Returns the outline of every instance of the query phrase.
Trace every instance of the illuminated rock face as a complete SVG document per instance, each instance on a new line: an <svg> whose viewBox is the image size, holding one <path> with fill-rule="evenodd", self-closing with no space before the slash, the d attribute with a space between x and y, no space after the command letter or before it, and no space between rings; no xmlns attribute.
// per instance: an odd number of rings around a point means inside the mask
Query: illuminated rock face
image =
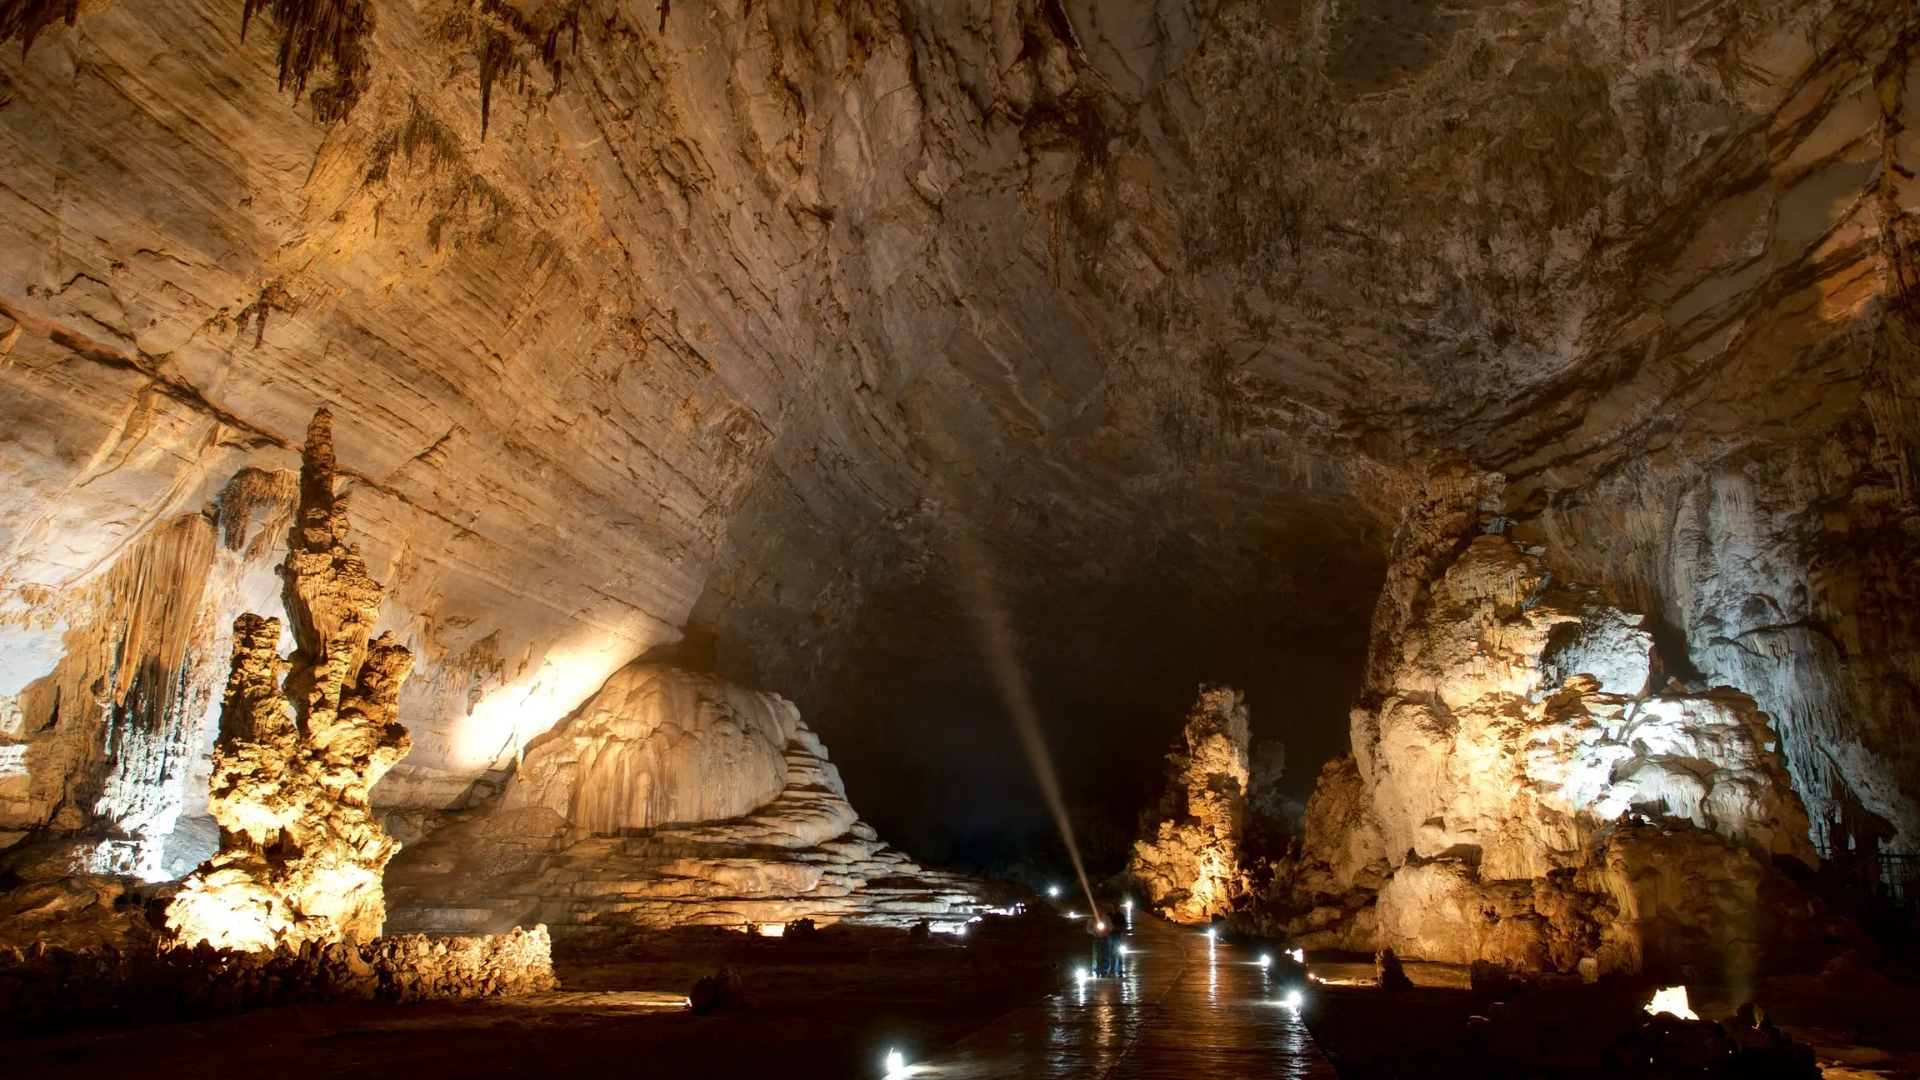
<svg viewBox="0 0 1920 1080"><path fill-rule="evenodd" d="M1597 955L1604 970L1639 969L1649 950L1672 954L1680 937L1709 956L1737 953L1753 941L1756 885L1775 854L1816 864L1807 819L1765 715L1742 692L1650 687L1653 641L1640 622L1593 589L1558 581L1536 555L1482 527L1498 525L1480 512L1481 496L1499 481L1456 466L1442 469L1410 514L1379 613L1368 688L1352 715L1353 760L1330 765L1310 806L1298 897L1312 910L1294 929L1329 942L1390 947L1406 956L1463 963L1479 959L1567 970L1583 955ZM1687 889L1657 885L1677 874L1692 875Z"/></svg>
<svg viewBox="0 0 1920 1080"><path fill-rule="evenodd" d="M582 834L638 831L666 824L720 820L741 816L774 800L789 783L786 747L807 732L791 702L713 679L657 665L631 665L618 671L573 717L528 748L505 795L502 813L546 809Z"/></svg>
<svg viewBox="0 0 1920 1080"><path fill-rule="evenodd" d="M1364 609L1424 454L1449 446L1512 478L1516 536L1679 633L1704 684L1740 686L1772 718L1816 825L1858 810L1920 847L1920 502L1920 271L1920 64L1910 0L1427 5L1405 18L1384 0L905 0L889 5L514 3L525 23L450 5L377 11L356 106L344 116L276 88L280 41L269 13L245 39L233 0L85 4L0 49L0 845L52 833L87 843L86 866L176 877L211 851L200 794L234 617L274 611L276 551L302 427L318 401L337 402L351 431L357 522L393 628L418 656L403 710L417 747L374 793L381 806L430 814L448 808L637 656L705 623L743 679L807 702L886 587L923 581L936 593L942 508L926 477L961 461L984 490L1005 585L1071 631L1081 594L1183 545L1194 569L1173 593L1270 583L1295 617ZM517 61L482 115L475 55ZM900 638L896 667L946 665L939 646ZM525 40L571 13L578 32ZM919 626L920 604L881 631Z"/></svg>
<svg viewBox="0 0 1920 1080"><path fill-rule="evenodd" d="M1135 845L1127 872L1146 889L1148 903L1174 922L1198 923L1231 913L1235 898L1247 892L1239 852L1249 771L1249 716L1240 691L1221 686L1205 686L1188 717L1183 734L1185 749L1169 756L1169 794L1164 806L1171 814Z"/></svg>
<svg viewBox="0 0 1920 1080"><path fill-rule="evenodd" d="M310 941L363 943L379 936L385 916L381 872L400 845L383 831L371 807L370 790L409 749L412 741L396 716L399 691L412 665L411 654L388 635L369 641L383 595L348 536L347 503L336 495L331 415L322 409L309 427L300 480L300 500L284 570L286 604L297 649L289 661L279 656L280 620L244 614L235 624L233 660L221 711L221 736L214 752L209 810L221 829L221 851L188 877L167 911L168 929L182 945L205 941L219 948L258 950Z"/></svg>
<svg viewBox="0 0 1920 1080"><path fill-rule="evenodd" d="M493 801L458 816L398 858L387 876L395 929L452 932L493 932L539 922L566 929L709 925L757 928L803 918L907 926L924 919L951 930L985 909L974 882L923 869L881 842L849 804L838 771L790 701L657 663L622 668L571 718L526 749L516 775Z"/></svg>

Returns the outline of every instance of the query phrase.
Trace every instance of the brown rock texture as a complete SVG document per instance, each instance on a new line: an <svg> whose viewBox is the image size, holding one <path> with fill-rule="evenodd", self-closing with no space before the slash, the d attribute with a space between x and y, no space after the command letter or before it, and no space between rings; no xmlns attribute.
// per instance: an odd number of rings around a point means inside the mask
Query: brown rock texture
<svg viewBox="0 0 1920 1080"><path fill-rule="evenodd" d="M381 873L400 845L383 830L371 807L370 790L412 746L397 716L397 698L413 659L389 633L369 642L383 595L349 537L346 500L336 494L331 414L323 408L310 424L300 480L300 501L283 574L296 652L282 660L280 620L244 614L235 624L233 661L221 713L221 738L214 751L209 811L221 828L221 851L187 878L167 909L167 927L180 944L255 951L311 941L365 943L379 937L385 917Z"/></svg>
<svg viewBox="0 0 1920 1080"><path fill-rule="evenodd" d="M780 697L660 664L635 664L621 670L575 714L526 749L515 774L489 803L459 814L401 856L388 875L395 927L433 932L475 932L541 921L563 931L710 925L760 932L805 918L823 926L842 921L906 928L922 921L953 932L990 908L978 882L922 868L881 842L849 804L838 772L793 705Z"/></svg>
<svg viewBox="0 0 1920 1080"><path fill-rule="evenodd" d="M1176 923L1203 923L1231 913L1237 900L1249 891L1239 851L1245 822L1250 740L1247 711L1241 692L1225 686L1203 686L1183 728L1184 749L1169 755L1168 794L1161 807L1168 814L1135 844L1126 872L1144 888L1148 905Z"/></svg>

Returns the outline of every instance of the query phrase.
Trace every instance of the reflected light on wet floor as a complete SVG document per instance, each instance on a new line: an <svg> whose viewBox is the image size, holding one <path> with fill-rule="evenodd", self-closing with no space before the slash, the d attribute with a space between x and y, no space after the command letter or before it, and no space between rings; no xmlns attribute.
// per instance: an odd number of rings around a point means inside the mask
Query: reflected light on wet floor
<svg viewBox="0 0 1920 1080"><path fill-rule="evenodd" d="M1080 1077L1125 1080L1206 1076L1249 1076L1333 1080L1335 1073L1313 1042L1299 1013L1306 1002L1288 1000L1289 988L1276 986L1254 952L1149 918L1127 936L1125 962L1119 978L1078 978L1079 957L1069 959L1066 970L1076 973L1066 989L1012 1013L934 1057L912 1064L912 1076L955 1080Z"/></svg>

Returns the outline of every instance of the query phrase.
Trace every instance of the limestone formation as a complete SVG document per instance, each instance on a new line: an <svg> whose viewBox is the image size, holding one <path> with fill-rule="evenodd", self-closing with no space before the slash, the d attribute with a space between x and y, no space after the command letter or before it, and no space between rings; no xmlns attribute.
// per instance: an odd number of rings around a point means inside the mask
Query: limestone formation
<svg viewBox="0 0 1920 1080"><path fill-rule="evenodd" d="M1292 928L1315 944L1388 946L1409 957L1463 963L1481 960L1570 972L1583 954L1596 957L1602 970L1633 970L1678 956L1750 968L1758 931L1758 886L1776 855L1816 865L1808 820L1784 764L1778 737L1750 697L1728 688L1693 693L1676 683L1651 686L1653 640L1642 621L1593 589L1564 581L1476 510L1497 476L1462 485L1458 465L1436 469L1436 482L1410 511L1379 613L1367 687L1352 714L1353 760L1330 764L1310 805L1294 898L1305 911Z"/></svg>
<svg viewBox="0 0 1920 1080"><path fill-rule="evenodd" d="M710 676L643 662L622 669L571 718L526 748L515 775L492 801L460 814L402 855L387 875L395 927L440 932L487 932L540 922L564 931L709 925L757 931L807 918L822 926L840 921L906 927L925 920L952 932L989 908L977 882L922 868L884 844L849 804L837 769L791 702Z"/></svg>
<svg viewBox="0 0 1920 1080"><path fill-rule="evenodd" d="M1424 4L1368 0L922 0L829 6L800 0L623 5L606 0L267 7L229 0L0 3L0 847L64 843L78 869L174 878L212 852L205 790L229 626L280 596L257 542L278 549L302 424L326 400L354 427L356 521L419 659L402 709L417 750L371 793L387 819L426 828L470 801L631 660L703 626L727 674L877 732L893 714L862 696L885 675L918 690L952 670L955 643L938 633L947 504L927 478L964 471L1035 671L1077 671L1097 687L1168 677L1175 638L1202 654L1350 653L1387 574L1366 733L1391 750L1443 715L1413 696L1380 715L1403 664L1396 637L1459 549L1389 550L1430 453L1449 449L1511 480L1432 514L1507 519L1502 535L1566 579L1604 586L1606 611L1576 601L1592 658L1654 633L1665 655L1646 687L1534 657L1546 693L1585 672L1601 683L1553 708L1570 731L1611 730L1654 713L1764 745L1746 708L1698 696L1731 685L1764 711L1821 845L1920 850L1920 321L1920 16L1911 0ZM1316 802L1362 840L1306 847L1329 933L1369 935L1389 843L1464 839L1450 818L1373 820L1374 758L1336 765ZM1761 843L1771 797L1649 762L1642 792L1727 844ZM1575 829L1528 809L1493 850L1553 863ZM909 769L878 741L837 746L846 768ZM1345 685L1300 725L1344 729ZM1299 764L1327 749L1289 734Z"/></svg>
<svg viewBox="0 0 1920 1080"><path fill-rule="evenodd" d="M371 789L410 749L410 738L397 716L397 700L413 657L389 632L369 642L380 613L382 591L349 538L346 499L337 495L331 414L323 409L312 420L303 457L298 513L289 537L284 596L296 649L290 660L280 657L281 621L247 613L235 622L233 660L221 713L221 736L214 753L209 810L221 829L221 851L187 878L166 912L169 931L183 945L205 942L222 949L259 950L311 941L361 943L378 938L385 918L381 873L400 845L384 832L371 807Z"/></svg>
<svg viewBox="0 0 1920 1080"><path fill-rule="evenodd" d="M1232 912L1236 898L1248 892L1240 852L1249 770L1248 712L1240 692L1225 686L1203 686L1183 730L1184 748L1169 755L1168 794L1161 807L1168 815L1154 824L1151 833L1135 843L1127 873L1141 884L1150 906L1176 922L1201 923Z"/></svg>

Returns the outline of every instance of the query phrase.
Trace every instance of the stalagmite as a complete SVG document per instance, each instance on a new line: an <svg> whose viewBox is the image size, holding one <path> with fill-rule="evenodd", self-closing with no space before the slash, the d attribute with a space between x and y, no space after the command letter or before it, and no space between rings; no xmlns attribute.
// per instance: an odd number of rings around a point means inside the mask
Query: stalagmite
<svg viewBox="0 0 1920 1080"><path fill-rule="evenodd" d="M221 712L221 737L215 752L209 808L221 829L221 851L189 877L167 911L167 927L180 943L253 950L318 941L365 942L379 936L385 916L381 873L400 845L382 829L370 806L369 790L410 749L411 739L397 719L397 697L413 659L389 632L368 643L380 610L382 587L371 578L356 546L348 544L347 500L336 495L331 414L323 409L314 416L303 456L299 509L284 567L284 596L297 651L287 660L279 656L280 620L245 613L236 622L231 670Z"/></svg>
<svg viewBox="0 0 1920 1080"><path fill-rule="evenodd" d="M1174 921L1197 924L1231 912L1235 897L1246 892L1239 852L1249 771L1248 712L1240 692L1225 686L1203 686L1183 731L1184 749L1169 755L1169 789L1162 808L1166 816L1154 825L1151 833L1135 844L1128 871L1146 890L1149 904Z"/></svg>
<svg viewBox="0 0 1920 1080"><path fill-rule="evenodd" d="M1756 891L1776 855L1815 865L1807 815L1790 782L1774 731L1751 698L1729 687L1694 693L1676 684L1651 687L1653 638L1641 618L1611 603L1599 590L1558 579L1537 555L1504 536L1483 506L1499 496L1498 476L1476 476L1459 464L1441 466L1408 513L1376 619L1368 682L1352 714L1353 759L1329 765L1308 808L1307 835L1292 886L1297 913L1290 930L1311 945L1393 949L1417 959L1569 970L1593 956L1602 970L1636 970L1685 955L1693 963L1749 969L1759 935Z"/></svg>

